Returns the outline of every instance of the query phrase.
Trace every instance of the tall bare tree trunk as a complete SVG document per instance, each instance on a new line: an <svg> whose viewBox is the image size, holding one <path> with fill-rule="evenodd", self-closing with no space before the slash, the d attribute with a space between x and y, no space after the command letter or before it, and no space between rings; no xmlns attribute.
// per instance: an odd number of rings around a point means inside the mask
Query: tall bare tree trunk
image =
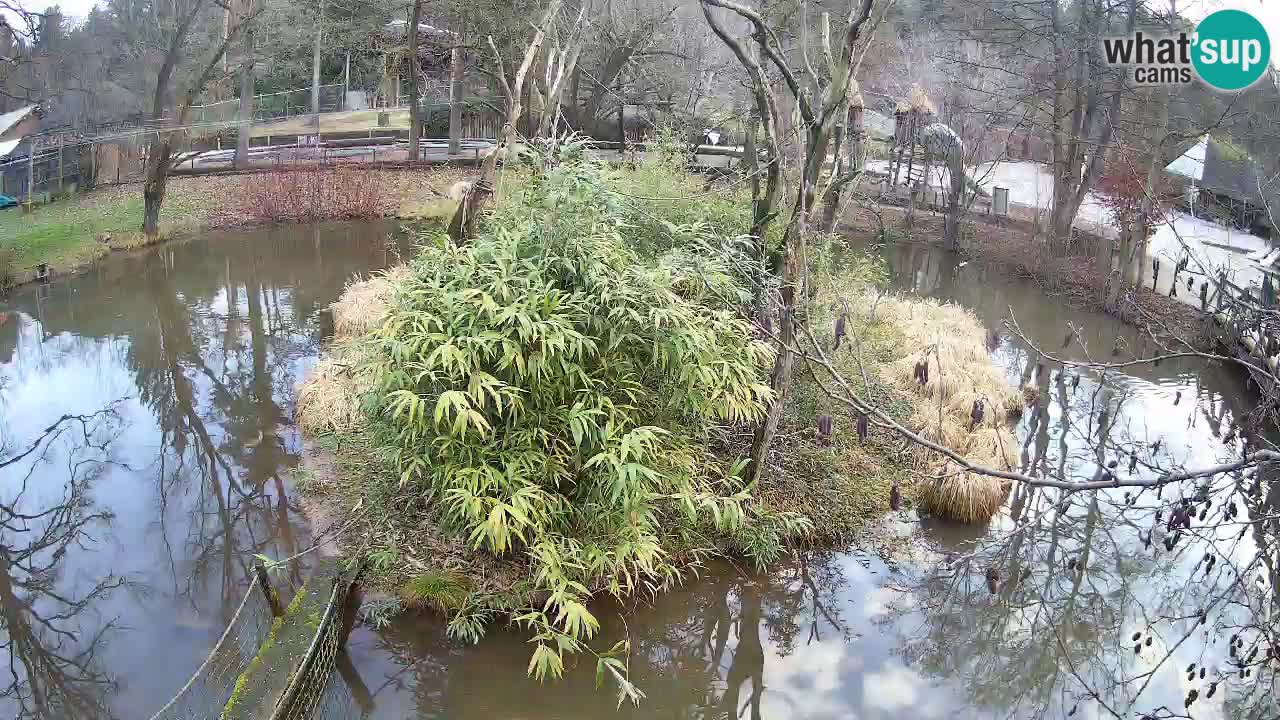
<svg viewBox="0 0 1280 720"><path fill-rule="evenodd" d="M235 158L235 167L242 169L248 168L250 164L249 157L250 138L254 111L254 63L253 32L246 32L244 36L240 80L239 117Z"/></svg>
<svg viewBox="0 0 1280 720"><path fill-rule="evenodd" d="M1137 220L1131 239L1133 246L1132 256L1126 270L1126 282L1130 287L1141 286L1145 283L1146 272L1148 265L1146 259L1148 240L1151 234L1150 227L1158 212L1154 199L1165 162L1164 145L1169 127L1169 115L1170 93L1157 93L1154 110L1156 114L1154 134L1150 142L1150 151L1147 159L1147 175L1144 185L1144 192Z"/></svg>
<svg viewBox="0 0 1280 720"><path fill-rule="evenodd" d="M320 0L315 23L314 43L312 65L311 112L315 117L316 131L319 132L320 94L321 74L322 26L325 7L325 0Z"/></svg>
<svg viewBox="0 0 1280 720"><path fill-rule="evenodd" d="M157 133L148 146L146 169L143 192L144 198L144 214L142 230L148 240L156 240L159 236L159 215L165 199L171 152L171 146L167 133Z"/></svg>
<svg viewBox="0 0 1280 720"><path fill-rule="evenodd" d="M462 127L463 93L464 63L463 51L459 39L455 36L450 58L450 100L449 123L449 155L458 155L461 151Z"/></svg>
<svg viewBox="0 0 1280 720"><path fill-rule="evenodd" d="M418 53L418 28L421 22L422 0L414 0L412 7L408 29L409 83L409 160L413 162L419 160L420 154L420 148L421 114L419 104L419 79L420 69Z"/></svg>

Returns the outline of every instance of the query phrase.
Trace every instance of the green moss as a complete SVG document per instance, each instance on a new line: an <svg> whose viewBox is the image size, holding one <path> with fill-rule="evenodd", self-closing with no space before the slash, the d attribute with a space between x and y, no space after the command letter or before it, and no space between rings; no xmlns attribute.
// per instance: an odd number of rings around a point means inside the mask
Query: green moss
<svg viewBox="0 0 1280 720"><path fill-rule="evenodd" d="M284 617L277 617L273 621L267 637L260 647L258 652L247 667L237 678L232 695L224 706L220 717L224 720L229 717L239 706L250 679L261 664L263 656L274 646L278 634L283 625ZM301 591L297 597L301 597Z"/></svg>
<svg viewBox="0 0 1280 720"><path fill-rule="evenodd" d="M406 605L412 607L427 607L442 613L459 610L465 603L469 592L465 577L453 571L439 570L418 575L405 584L400 593Z"/></svg>
<svg viewBox="0 0 1280 720"><path fill-rule="evenodd" d="M233 692L221 714L221 720L255 717L258 710L277 699L287 686L290 678L305 655L318 628L330 596L328 589L340 570L338 563L326 559L295 595L280 617L274 619L267 637L257 654L237 679Z"/></svg>

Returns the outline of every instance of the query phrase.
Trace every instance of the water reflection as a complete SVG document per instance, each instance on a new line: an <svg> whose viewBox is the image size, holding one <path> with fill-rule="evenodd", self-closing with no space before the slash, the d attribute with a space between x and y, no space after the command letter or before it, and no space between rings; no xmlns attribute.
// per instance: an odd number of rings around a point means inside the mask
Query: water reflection
<svg viewBox="0 0 1280 720"><path fill-rule="evenodd" d="M943 717L950 684L925 678L897 655L871 622L887 613L890 592L880 586L889 569L875 558L839 553L807 556L766 575L745 574L721 566L677 592L660 596L650 608L600 607L602 648L625 633L632 639L631 674L649 696L637 708L625 703L617 710L611 692L594 688L593 664L584 660L561 681L540 685L525 675L529 647L517 637L499 631L473 648L460 648L446 640L439 625L428 620L407 621L380 635L362 633L352 642L363 669L375 687L376 717L514 717L597 718L603 716L717 718L855 717L888 718L908 709L916 717Z"/></svg>
<svg viewBox="0 0 1280 720"><path fill-rule="evenodd" d="M129 257L114 258L89 274L17 293L0 311L0 547L0 598L11 685L0 699L0 709L20 717L144 717L164 703L200 663L241 595L255 552L285 558L306 547L309 537L283 475L297 460L301 440L292 418L294 389L318 353L325 325L322 315L351 274L385 266L395 254L384 242L390 225L336 225L219 234ZM91 415L108 407L83 434L63 422L56 438L39 440L64 415ZM306 570L295 560L286 579L299 582Z"/></svg>

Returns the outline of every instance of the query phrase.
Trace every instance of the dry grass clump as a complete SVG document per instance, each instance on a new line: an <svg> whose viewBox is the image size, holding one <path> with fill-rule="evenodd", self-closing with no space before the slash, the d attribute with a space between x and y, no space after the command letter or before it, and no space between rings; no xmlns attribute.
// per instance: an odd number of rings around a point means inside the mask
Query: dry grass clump
<svg viewBox="0 0 1280 720"><path fill-rule="evenodd" d="M335 333L338 338L350 338L361 337L381 325L393 299L395 287L407 277L409 272L406 266L401 265L363 280L349 284L338 300L331 305L333 316Z"/></svg>
<svg viewBox="0 0 1280 720"><path fill-rule="evenodd" d="M299 387L297 403L297 417L299 424L304 431L313 435L333 433L348 433L363 428L366 421L362 407L363 394L370 388L368 381L358 376L356 366L349 360L353 352L340 346L333 349L321 360Z"/></svg>
<svg viewBox="0 0 1280 720"><path fill-rule="evenodd" d="M409 270L404 266L398 266L367 279L351 283L336 302L331 305L337 342L300 386L297 404L298 421L304 431L314 434L347 433L364 428L366 421L362 406L364 396L372 385L371 379L361 375L357 346L352 341L362 337L381 325L392 302L396 287L407 277Z"/></svg>
<svg viewBox="0 0 1280 720"><path fill-rule="evenodd" d="M1022 411L1021 397L990 360L985 343L986 332L974 316L959 306L919 299L885 298L877 310L905 335L907 346L921 349L881 368L886 380L902 388L909 388L923 400L906 425L930 441L950 448L972 463L1000 469L1011 469L1016 459L1016 440L1007 423ZM917 494L922 509L938 516L969 523L986 521L1000 509L1009 491L1006 481L962 471L955 462L919 445L912 450L912 466L934 477L920 484ZM929 370L926 382L921 385L916 376L917 365L927 361ZM974 405L981 402L981 418L974 418Z"/></svg>

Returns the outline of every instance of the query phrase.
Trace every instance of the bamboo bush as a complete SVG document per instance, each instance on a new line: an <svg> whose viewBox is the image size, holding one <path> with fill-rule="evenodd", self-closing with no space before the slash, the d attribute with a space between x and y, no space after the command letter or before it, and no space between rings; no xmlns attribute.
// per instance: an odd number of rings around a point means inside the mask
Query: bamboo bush
<svg viewBox="0 0 1280 720"><path fill-rule="evenodd" d="M728 261L694 257L680 248L723 241L698 222L667 226L672 249L650 262L633 250L635 227L595 167L581 160L554 164L502 202L465 246L434 235L399 281L384 323L369 336L375 413L384 452L398 471L398 483L428 499L446 527L467 537L474 551L526 557L538 602L515 608L515 620L533 631L535 648L529 671L540 678L562 672L564 653L582 650L599 625L585 604L592 592L606 591L617 596L657 590L678 581L687 562L713 550L709 537L721 537L760 562L776 557L786 536L807 529L797 516L760 510L740 476L743 464L714 456L704 441L714 425L759 420L771 396L763 378L773 356L722 294L707 297L689 281L694 272L718 278L718 286L738 293ZM481 596L455 616L450 628L458 635L475 638L492 609ZM601 670L615 675L627 695L634 691L617 672L617 652L600 656Z"/></svg>

